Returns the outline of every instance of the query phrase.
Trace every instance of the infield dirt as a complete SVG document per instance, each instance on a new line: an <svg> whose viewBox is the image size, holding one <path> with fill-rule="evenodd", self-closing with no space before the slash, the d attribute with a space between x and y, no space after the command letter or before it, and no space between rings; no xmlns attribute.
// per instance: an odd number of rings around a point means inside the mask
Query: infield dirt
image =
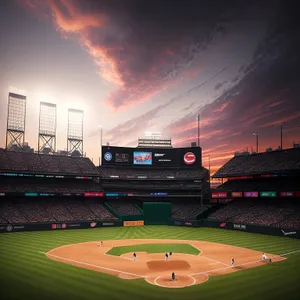
<svg viewBox="0 0 300 300"><path fill-rule="evenodd" d="M262 261L262 253L254 250L223 244L201 241L179 240L169 240L165 239L161 240L147 239L134 239L130 240L116 240L104 241L102 246L99 245L100 241L72 244L53 249L46 253L47 257L54 260L80 267L117 276L123 279L131 279L144 278L148 283L163 287L174 288L180 288L202 283L208 280L210 276L222 275L264 265L269 261ZM136 252L137 256L136 261L133 261L133 253L127 253L120 256L115 256L106 254L112 247L146 244L189 244L201 251L199 255L195 255L175 253L170 249L174 254L165 262L165 253L159 253L151 254L144 252ZM269 257L273 257L272 262L274 263L286 259L269 253L264 253ZM171 274L173 271L176 276L176 280L171 282ZM231 266L231 259L235 258L235 266Z"/></svg>

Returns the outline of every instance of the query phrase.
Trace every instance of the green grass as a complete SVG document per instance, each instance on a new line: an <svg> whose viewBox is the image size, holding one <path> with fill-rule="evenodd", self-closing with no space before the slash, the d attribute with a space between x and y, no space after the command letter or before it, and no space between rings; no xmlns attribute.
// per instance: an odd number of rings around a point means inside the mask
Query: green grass
<svg viewBox="0 0 300 300"><path fill-rule="evenodd" d="M119 256L126 253L135 252L159 253L167 253L167 252L191 254L193 255L197 255L201 252L190 244L138 244L140 245L136 245L124 246L114 247L105 254Z"/></svg>
<svg viewBox="0 0 300 300"><path fill-rule="evenodd" d="M178 300L187 299L191 300L202 299L209 300L220 299L225 300L282 299L286 300L299 299L299 287L300 253L290 255L287 260L271 265L245 270L222 276L212 277L206 283L183 289L167 289L148 284L143 279L131 280L125 280L109 275L81 268L51 260L41 253L63 245L90 241L151 238L158 239L202 240L228 244L276 254L282 254L300 249L300 241L296 239L209 228L195 228L164 226L146 226L140 227L102 228L97 229L53 231L9 233L0 235L0 299L36 299L43 300L58 299L86 300L97 299L114 300L118 299L145 300L155 299L160 300Z"/></svg>

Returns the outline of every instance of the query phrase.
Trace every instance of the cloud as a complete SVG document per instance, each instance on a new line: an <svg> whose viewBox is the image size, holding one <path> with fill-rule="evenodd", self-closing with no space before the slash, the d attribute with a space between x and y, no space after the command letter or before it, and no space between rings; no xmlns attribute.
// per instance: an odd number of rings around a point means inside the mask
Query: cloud
<svg viewBox="0 0 300 300"><path fill-rule="evenodd" d="M143 1L143 3L132 1L52 0L43 1L43 6L39 0L27 0L23 3L31 9L46 14L52 18L56 28L64 38L67 37L75 39L93 58L99 69L98 74L105 80L114 84L115 89L105 102L116 111L147 101L176 83L199 74L199 70L190 71L191 66L197 63L202 55L216 39L224 34L226 26L224 21L228 8L226 4L218 1L218 11L210 1L202 1L201 5L195 1L191 1L187 4L179 2L170 9L168 1L162 2Z"/></svg>
<svg viewBox="0 0 300 300"><path fill-rule="evenodd" d="M285 138L295 139L299 131L300 91L300 51L298 18L297 9L292 5L283 3L279 8L280 1L274 1L263 4L261 11L262 18L256 15L251 4L249 15L253 19L245 18L245 12L249 9L238 3L238 9L232 9L227 1L199 1L179 2L171 8L166 5L175 2L163 1L98 1L61 0L35 1L26 0L28 8L51 16L57 30L62 36L73 39L86 49L97 65L99 76L113 86L113 90L105 102L115 110L121 110L145 102L154 97L179 84L187 84L174 93L172 97L161 97L156 99L162 101L156 107L142 113L137 117L124 122L104 133L105 139L116 145L125 145L136 146L136 137L154 121L164 134L169 134L172 138L175 146L187 146L193 141L197 141L197 113L201 113L201 126L200 135L204 158L210 153L213 166L219 166L233 155L235 151L252 147L255 142L252 136L252 131L258 131L265 137L260 142L262 148L277 143L272 133L272 126L285 121L284 129L289 133ZM222 46L222 38L226 37L234 26L237 35L247 35L247 48L252 47L252 36L257 32L238 32L238 26L231 20L237 20L251 28L261 20L268 30L261 40L258 46L248 53L255 53L245 61L231 61ZM169 124L165 122L165 117L159 115L167 108L177 119ZM205 56L218 41L219 43L214 58L208 61ZM218 91L217 99L207 100L201 96ZM232 48L236 48L236 35L229 38L228 43ZM200 94L202 103L191 96ZM256 4L260 11L260 1ZM199 76L199 84L195 80Z"/></svg>
<svg viewBox="0 0 300 300"><path fill-rule="evenodd" d="M221 82L217 83L214 89L214 90L218 90L226 83L228 82L226 81Z"/></svg>

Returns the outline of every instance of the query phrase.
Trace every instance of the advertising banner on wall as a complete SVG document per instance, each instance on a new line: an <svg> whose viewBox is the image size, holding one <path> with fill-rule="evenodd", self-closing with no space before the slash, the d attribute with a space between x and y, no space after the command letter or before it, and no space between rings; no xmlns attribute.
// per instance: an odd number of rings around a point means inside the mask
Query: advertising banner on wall
<svg viewBox="0 0 300 300"><path fill-rule="evenodd" d="M103 197L104 195L104 193L102 192L85 192L84 195L84 197Z"/></svg>
<svg viewBox="0 0 300 300"><path fill-rule="evenodd" d="M243 192L231 192L231 197L234 198L242 198L243 196Z"/></svg>
<svg viewBox="0 0 300 300"><path fill-rule="evenodd" d="M293 197L294 196L294 192L279 192L279 197Z"/></svg>
<svg viewBox="0 0 300 300"><path fill-rule="evenodd" d="M212 198L227 198L227 192L212 192Z"/></svg>
<svg viewBox="0 0 300 300"><path fill-rule="evenodd" d="M124 221L123 224L124 227L133 226L144 226L144 220L138 220L136 221Z"/></svg>
<svg viewBox="0 0 300 300"><path fill-rule="evenodd" d="M244 197L258 197L258 192L244 192Z"/></svg>
<svg viewBox="0 0 300 300"><path fill-rule="evenodd" d="M277 197L277 192L273 191L269 192L271 191L264 191L260 192L260 197L268 197L272 198Z"/></svg>
<svg viewBox="0 0 300 300"><path fill-rule="evenodd" d="M233 229L239 230L243 230L246 231L247 229L246 225L238 224L233 224Z"/></svg>

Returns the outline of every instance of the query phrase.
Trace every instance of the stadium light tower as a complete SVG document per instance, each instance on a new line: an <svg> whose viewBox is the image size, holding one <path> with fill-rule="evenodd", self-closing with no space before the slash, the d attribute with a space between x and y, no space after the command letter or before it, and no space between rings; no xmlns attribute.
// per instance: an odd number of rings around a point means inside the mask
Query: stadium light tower
<svg viewBox="0 0 300 300"><path fill-rule="evenodd" d="M26 96L21 95L13 93L9 93L8 98L8 108L7 119L6 142L6 149L10 149L13 147L17 147L19 150L23 150L23 146L25 141L25 130L26 108Z"/></svg>
<svg viewBox="0 0 300 300"><path fill-rule="evenodd" d="M197 117L197 126L198 132L197 133L198 143L198 147L200 147L200 115L198 112Z"/></svg>
<svg viewBox="0 0 300 300"><path fill-rule="evenodd" d="M56 114L56 104L49 103L45 102L40 102L39 128L38 145L38 153L45 151L43 150L48 148L50 152L55 153L56 151L56 121L57 123Z"/></svg>
<svg viewBox="0 0 300 300"><path fill-rule="evenodd" d="M67 149L68 155L76 154L77 155L83 156L83 116L84 114L82 110L70 109L68 109L68 126L67 145Z"/></svg>
<svg viewBox="0 0 300 300"><path fill-rule="evenodd" d="M260 133L257 132L253 133L253 136L256 136L256 153L258 153L258 148L259 148L258 144L258 140L259 134Z"/></svg>

